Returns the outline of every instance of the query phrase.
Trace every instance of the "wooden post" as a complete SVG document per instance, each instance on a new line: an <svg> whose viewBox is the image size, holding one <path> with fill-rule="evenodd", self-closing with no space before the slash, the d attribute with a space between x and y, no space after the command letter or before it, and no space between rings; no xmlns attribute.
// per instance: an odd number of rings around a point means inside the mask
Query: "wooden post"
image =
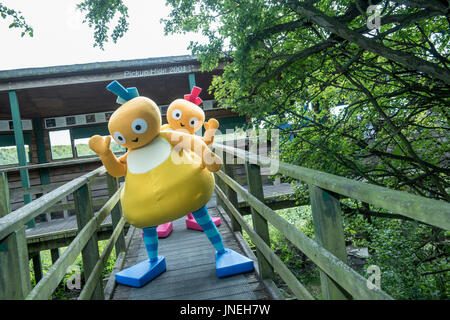
<svg viewBox="0 0 450 320"><path fill-rule="evenodd" d="M32 120L34 135L35 135L37 156L38 162L40 164L47 163L47 156L45 148L44 135L43 127L41 118L34 118ZM50 172L49 168L39 168L40 179L41 185L46 185L50 184ZM41 220L50 221L50 214L40 214Z"/></svg>
<svg viewBox="0 0 450 320"><path fill-rule="evenodd" d="M64 219L68 219L69 217L69 210L63 210L63 217ZM62 199L61 202L63 204L67 204L68 202L67 197L66 197Z"/></svg>
<svg viewBox="0 0 450 320"><path fill-rule="evenodd" d="M60 255L60 249L58 248L53 248L55 249L51 249L51 256L52 264L55 264Z"/></svg>
<svg viewBox="0 0 450 320"><path fill-rule="evenodd" d="M246 163L245 166L249 191L253 195L261 201L264 202L264 195L262 183L260 166L254 164ZM263 239L266 244L270 247L270 239L267 220L262 216L255 210L251 208L252 219L255 232ZM262 253L257 249L256 251L257 255L260 272L262 279L273 278L273 268Z"/></svg>
<svg viewBox="0 0 450 320"><path fill-rule="evenodd" d="M214 173L215 183L221 190L225 190L225 183L215 174ZM220 206L229 214L225 205L219 196L216 195L216 203L217 207ZM215 151L217 155L222 158L223 164L225 164L225 152L219 151L218 153L217 150L213 150L214 153Z"/></svg>
<svg viewBox="0 0 450 320"><path fill-rule="evenodd" d="M237 210L239 210L237 193L230 187L225 183L224 182L224 187L225 189L223 190L228 199ZM238 221L236 219L228 208L224 205L222 205L228 214L229 218L230 216L232 231L235 231L234 232L238 231L242 233L242 228ZM234 179L234 175L233 168L231 164L224 164L224 172L233 179Z"/></svg>
<svg viewBox="0 0 450 320"><path fill-rule="evenodd" d="M196 82L195 73L190 73L188 76L190 89L192 92L193 87L196 86Z"/></svg>
<svg viewBox="0 0 450 320"><path fill-rule="evenodd" d="M78 228L81 231L84 227L94 215L91 194L89 185L85 184L74 192L74 199ZM87 243L82 252L84 275L85 279L87 280L92 272L99 258L98 241L96 232ZM97 300L104 300L102 280L99 276L97 285L92 296L92 299Z"/></svg>
<svg viewBox="0 0 450 320"><path fill-rule="evenodd" d="M14 135L17 151L18 156L19 166L26 166L27 164L26 153L23 132L20 113L18 99L15 91L10 91L9 94L10 105L11 111L14 130ZM29 176L28 169L21 169L20 172L21 180L22 184L22 188L29 188L30 186ZM27 204L31 202L32 198L31 194L24 194L24 203ZM34 227L35 225L34 219L27 223L30 228Z"/></svg>
<svg viewBox="0 0 450 320"><path fill-rule="evenodd" d="M120 200L111 211L111 216L113 229L114 231L122 216ZM111 175L107 174L107 181L109 196L111 197L119 188L119 183L118 179L111 176ZM124 233L122 230L117 240L115 245L116 253L116 257L118 257L120 253L125 251L126 247Z"/></svg>
<svg viewBox="0 0 450 320"><path fill-rule="evenodd" d="M42 278L43 276L42 268L42 265L40 251L39 251L32 254L33 267L35 278L36 285Z"/></svg>
<svg viewBox="0 0 450 320"><path fill-rule="evenodd" d="M25 227L21 227L20 229L12 233L5 238L0 240L0 300L11 299L23 299L27 296L31 289L29 270L29 266L28 251L25 232ZM10 211L10 202L8 184L6 173L0 173L0 217L7 215Z"/></svg>
<svg viewBox="0 0 450 320"><path fill-rule="evenodd" d="M329 192L313 185L309 185L309 189L311 202L311 207L314 225L315 237L317 242L343 262L347 263L347 257L340 205L338 200ZM339 300L351 298L347 292L323 272L320 272L322 293L323 299L328 299Z"/></svg>

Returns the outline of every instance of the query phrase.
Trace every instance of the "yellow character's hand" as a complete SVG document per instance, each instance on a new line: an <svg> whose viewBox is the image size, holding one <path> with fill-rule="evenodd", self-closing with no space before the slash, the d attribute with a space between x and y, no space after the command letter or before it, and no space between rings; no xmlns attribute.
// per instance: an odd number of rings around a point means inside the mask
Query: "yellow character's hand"
<svg viewBox="0 0 450 320"><path fill-rule="evenodd" d="M212 118L209 121L204 123L204 126L205 130L217 130L219 127L219 123L216 119Z"/></svg>
<svg viewBox="0 0 450 320"><path fill-rule="evenodd" d="M111 138L110 136L104 138L98 135L94 135L96 136L92 136L89 140L89 146L91 149L93 151L100 156L100 157L104 155L110 150L110 146Z"/></svg>

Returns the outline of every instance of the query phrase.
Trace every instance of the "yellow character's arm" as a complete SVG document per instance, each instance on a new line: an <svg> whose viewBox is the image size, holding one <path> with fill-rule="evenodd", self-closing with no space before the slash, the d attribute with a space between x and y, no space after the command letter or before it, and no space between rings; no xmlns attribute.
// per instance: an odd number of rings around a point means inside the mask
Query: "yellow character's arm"
<svg viewBox="0 0 450 320"><path fill-rule="evenodd" d="M216 119L212 118L209 121L204 123L205 131L205 133L202 139L208 147L209 146L213 143L215 133L219 126L219 122Z"/></svg>
<svg viewBox="0 0 450 320"><path fill-rule="evenodd" d="M170 129L170 125L169 124L165 124L160 127L160 131L164 131L165 130Z"/></svg>
<svg viewBox="0 0 450 320"><path fill-rule="evenodd" d="M89 146L100 158L107 171L111 176L116 177L121 177L126 175L127 169L126 161L126 157L128 153L118 159L110 149L111 136L104 138L98 135L92 136L89 141Z"/></svg>
<svg viewBox="0 0 450 320"><path fill-rule="evenodd" d="M222 164L221 159L210 150L200 137L182 132L162 132L161 134L166 135L168 141L174 146L185 150L189 150L197 154L201 160L201 168L205 168L211 172L216 172L221 168Z"/></svg>

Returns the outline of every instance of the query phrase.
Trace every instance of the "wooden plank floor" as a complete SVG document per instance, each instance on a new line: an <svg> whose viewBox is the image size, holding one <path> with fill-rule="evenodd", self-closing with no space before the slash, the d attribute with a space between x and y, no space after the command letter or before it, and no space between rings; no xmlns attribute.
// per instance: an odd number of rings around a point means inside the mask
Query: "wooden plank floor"
<svg viewBox="0 0 450 320"><path fill-rule="evenodd" d="M159 254L166 256L167 270L161 275L142 288L132 288L118 284L114 290L112 299L121 300L260 300L272 299L268 290L255 272L237 275L220 279L216 276L214 254L215 250L203 232L187 229L185 225L185 217L174 221L174 230L168 238L159 239ZM142 238L141 229L135 229L130 245L125 258L124 269L148 258ZM242 247L226 222L222 219L223 223L219 227L225 246L245 255ZM208 210L212 216L221 216L215 206L215 198L208 203Z"/></svg>
<svg viewBox="0 0 450 320"><path fill-rule="evenodd" d="M51 239L56 239L60 237L65 237L72 236L76 235L78 231L78 227L77 223L76 216L70 216L66 219L56 219L46 222L37 223L35 227L27 229L26 232L27 242L32 243L44 241ZM103 222L99 230L107 230L112 229L111 215L109 215Z"/></svg>

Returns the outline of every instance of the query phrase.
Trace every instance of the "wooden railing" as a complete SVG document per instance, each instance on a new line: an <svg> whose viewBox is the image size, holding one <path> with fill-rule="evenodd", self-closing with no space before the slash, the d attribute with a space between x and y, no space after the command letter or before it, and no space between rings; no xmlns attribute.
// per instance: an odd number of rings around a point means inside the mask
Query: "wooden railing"
<svg viewBox="0 0 450 320"><path fill-rule="evenodd" d="M244 229L256 247L259 273L263 279L272 279L275 270L299 299L314 299L305 287L271 249L268 223L275 227L294 245L320 268L323 299L393 299L379 288L368 286L365 278L348 266L339 200L340 196L353 198L403 216L446 230L450 230L450 207L448 203L408 194L285 163L249 153L243 150L215 143L215 151L226 159L225 153L245 160L248 191L233 179L233 163L224 162L223 170L216 173L216 191L218 199L230 217L233 231L238 232ZM114 246L118 256L124 257L125 243L123 232L125 221L121 214L119 201L121 188L117 179L106 175L110 198L98 212L94 213L90 187L93 181L106 173L105 167L101 167L61 186L9 214L8 188L0 188L0 299L49 299L64 276L68 267L73 264L78 255L82 253L85 284L78 299L104 299L101 274ZM30 284L29 261L24 224L50 208L69 194L73 194L79 233L33 289ZM310 200L314 225L315 239L311 239L281 217L264 200L260 169L276 164L279 168L278 173L309 184ZM101 255L99 253L96 232L109 213L112 217L113 232ZM242 197L250 208L253 226L249 226L241 213L238 195ZM5 172L0 174L0 184L8 184Z"/></svg>
<svg viewBox="0 0 450 320"><path fill-rule="evenodd" d="M233 231L238 232L244 229L256 247L259 271L262 278L271 279L275 270L298 299L313 299L313 297L281 260L271 249L268 228L268 222L277 229L295 246L320 268L322 298L327 299L393 299L389 295L377 287L367 285L367 279L348 266L339 197L353 198L400 215L446 230L450 230L450 205L443 201L439 201L381 187L281 162L218 143L214 143L215 152L222 155L224 162L222 170L216 173L216 192L219 202L230 217ZM278 173L298 180L309 185L310 202L314 226L315 239L313 240L281 217L264 202L260 167L278 166ZM248 191L233 179L234 156L245 161L248 186ZM239 209L237 197L239 194L251 207L253 228L246 222ZM226 162L227 154L233 159L231 163Z"/></svg>
<svg viewBox="0 0 450 320"><path fill-rule="evenodd" d="M119 202L121 189L118 180L108 175L106 176L110 198L98 212L94 213L90 184L97 178L106 173L105 167L101 167L69 182L18 209L13 212L9 213L8 188L0 188L0 299L49 299L65 275L68 267L72 265L80 253L82 254L84 275L86 281L78 299L103 299L103 286L101 274L114 246L117 257L125 251L125 242L123 232L125 220L122 216ZM29 259L24 224L49 209L62 199L73 193L73 195L79 233L33 289L31 287L29 269ZM96 234L101 224L110 213L114 230L101 255L99 255L97 236ZM0 176L2 184L7 184L6 175L3 171Z"/></svg>

